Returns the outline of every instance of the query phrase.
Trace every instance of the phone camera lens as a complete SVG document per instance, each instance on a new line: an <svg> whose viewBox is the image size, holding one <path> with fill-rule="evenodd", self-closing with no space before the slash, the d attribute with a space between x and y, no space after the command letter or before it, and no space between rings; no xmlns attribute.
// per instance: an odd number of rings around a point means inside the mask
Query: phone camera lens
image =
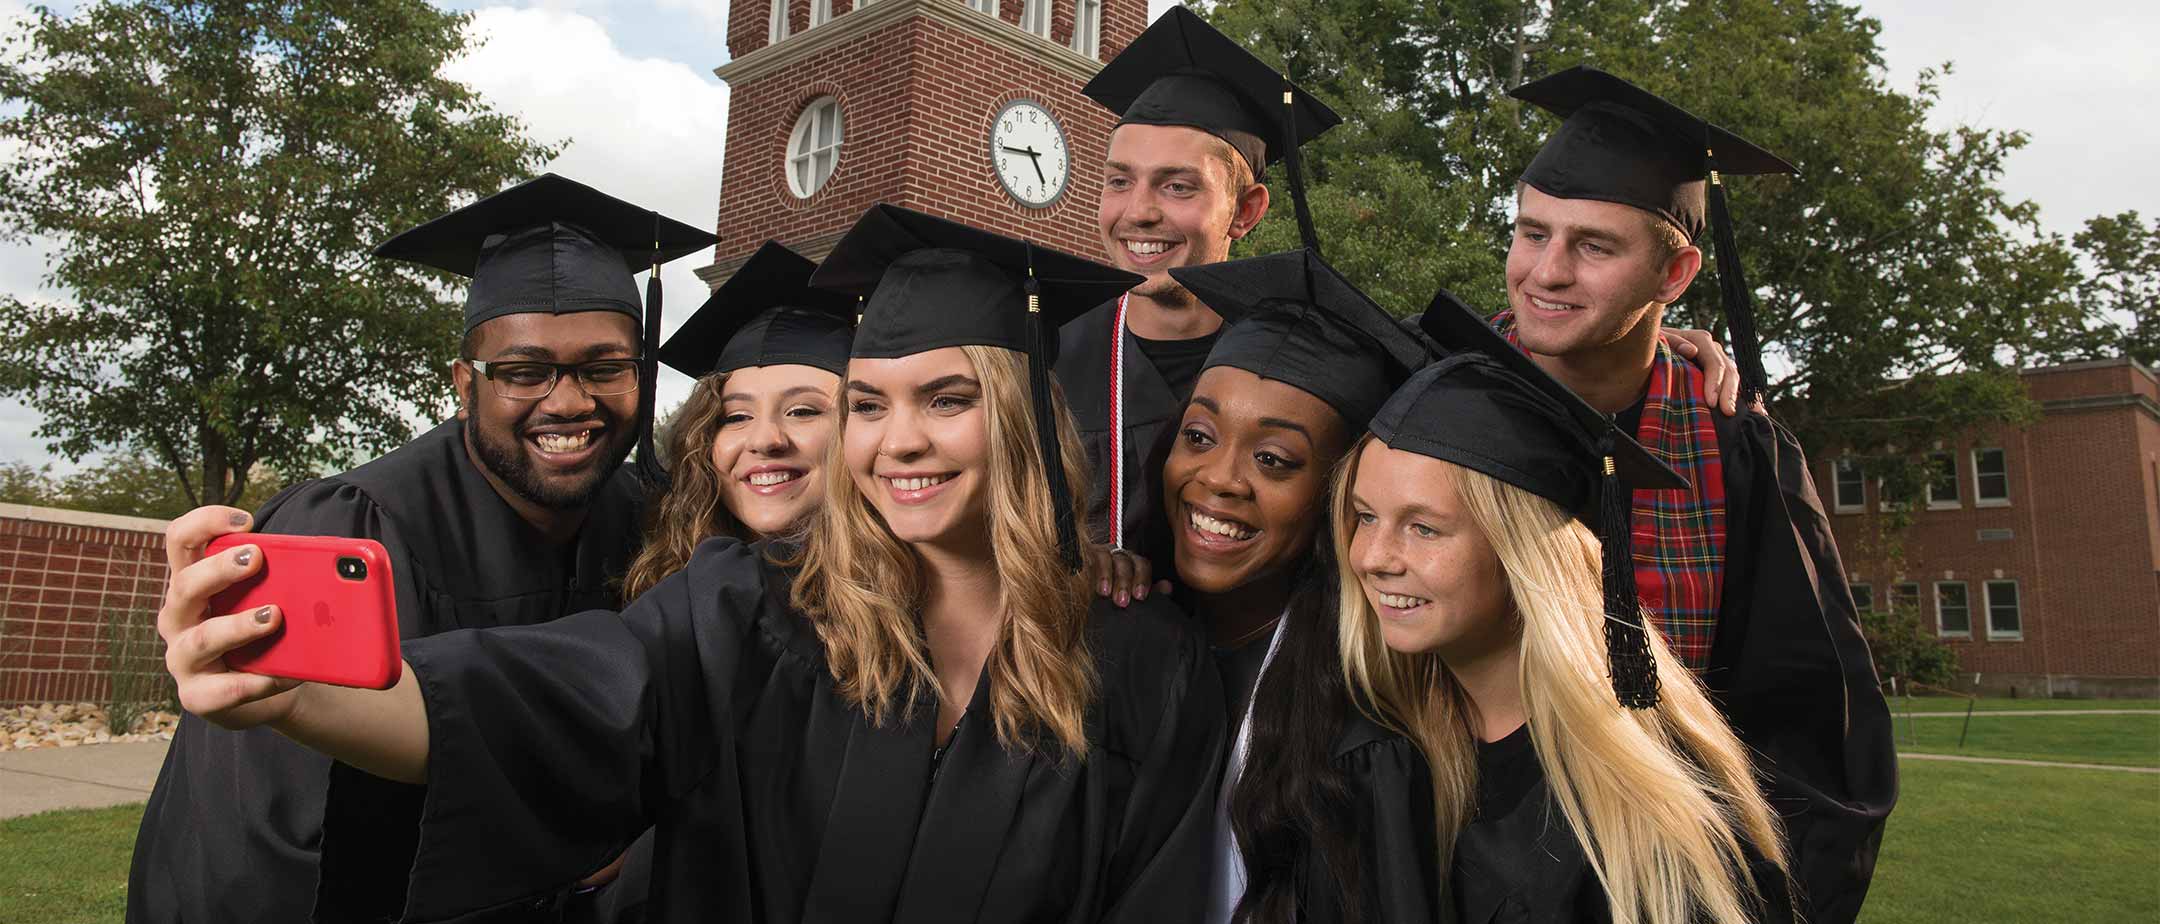
<svg viewBox="0 0 2160 924"><path fill-rule="evenodd" d="M356 581L364 580L368 572L364 561L355 557L343 557L337 560L337 571L339 576L347 580Z"/></svg>

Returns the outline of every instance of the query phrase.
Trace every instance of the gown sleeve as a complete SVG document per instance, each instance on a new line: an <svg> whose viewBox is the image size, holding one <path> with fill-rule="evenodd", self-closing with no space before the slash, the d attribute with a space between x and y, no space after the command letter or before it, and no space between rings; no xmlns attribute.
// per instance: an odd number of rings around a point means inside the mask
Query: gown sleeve
<svg viewBox="0 0 2160 924"><path fill-rule="evenodd" d="M1204 916L1212 857L1215 799L1227 747L1222 688L1213 660L1196 631L1179 631L1166 645L1173 658L1134 658L1135 663L1171 661L1166 670L1105 672L1103 686L1115 683L1157 691L1157 696L1132 698L1158 703L1152 733L1140 756L1137 780L1124 812L1102 919L1107 922L1193 921ZM1160 624L1190 630L1190 623L1169 604L1147 601L1128 610L1127 618L1153 613ZM1098 614L1110 605L1097 600Z"/></svg>
<svg viewBox="0 0 2160 924"><path fill-rule="evenodd" d="M1425 757L1409 739L1393 736L1357 746L1335 757L1334 763L1348 778L1366 876L1360 920L1379 922L1432 922L1440 917L1440 888L1432 779ZM1330 877L1323 862L1309 864L1305 907L1334 907L1342 886Z"/></svg>
<svg viewBox="0 0 2160 924"><path fill-rule="evenodd" d="M661 808L687 791L727 753L725 724L749 629L763 604L763 577L755 551L725 539L705 544L684 571L664 581L620 614L593 610L541 625L451 632L408 643L405 650L426 707L430 751L426 799L403 919L429 921L553 913L563 886L605 865L650 825Z"/></svg>
<svg viewBox="0 0 2160 924"><path fill-rule="evenodd" d="M1782 427L1761 414L1746 414L1721 427L1733 489L1747 489L1746 520L1736 519L1728 579L1728 608L1740 599L1739 621L1722 626L1707 680L1737 731L1769 776L1765 794L1786 825L1792 874L1803 919L1815 924L1855 921L1870 882L1884 824L1897 796L1897 768L1889 717L1831 531L1797 441Z"/></svg>

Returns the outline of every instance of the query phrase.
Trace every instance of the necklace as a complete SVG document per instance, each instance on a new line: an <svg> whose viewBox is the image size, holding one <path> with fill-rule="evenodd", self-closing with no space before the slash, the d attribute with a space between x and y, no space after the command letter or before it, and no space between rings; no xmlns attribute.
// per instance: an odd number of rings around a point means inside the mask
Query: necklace
<svg viewBox="0 0 2160 924"><path fill-rule="evenodd" d="M1259 625L1225 644L1219 647L1227 649L1235 649L1241 647L1277 625L1282 620L1283 616L1280 612L1277 616Z"/></svg>

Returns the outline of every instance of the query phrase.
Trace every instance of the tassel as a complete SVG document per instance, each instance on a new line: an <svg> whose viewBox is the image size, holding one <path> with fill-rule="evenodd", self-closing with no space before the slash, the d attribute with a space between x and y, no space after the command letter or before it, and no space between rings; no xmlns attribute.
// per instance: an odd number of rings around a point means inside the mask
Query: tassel
<svg viewBox="0 0 2160 924"><path fill-rule="evenodd" d="M1024 282L1028 315L1028 354L1030 395L1037 439L1048 483L1060 558L1068 571L1076 573L1082 568L1072 491L1064 466L1055 421L1050 380L1048 338L1052 333L1040 309L1040 284L1035 275L1032 258L1033 248L1029 242L1027 276Z"/></svg>
<svg viewBox="0 0 2160 924"><path fill-rule="evenodd" d="M1762 361L1751 290L1746 284L1725 194L1713 152L1705 151L1709 168L1707 194L1723 308L1727 320L1736 362L1741 379L1741 403L1744 408L1761 398L1767 388L1767 377Z"/></svg>
<svg viewBox="0 0 2160 924"><path fill-rule="evenodd" d="M1599 498L1599 536L1602 548L1602 577L1605 615L1605 635L1613 689L1619 704L1630 709L1652 709L1659 701L1658 679L1636 584L1632 557L1630 519L1633 493L1619 480L1608 441Z"/></svg>
<svg viewBox="0 0 2160 924"><path fill-rule="evenodd" d="M654 211L654 240L651 269L646 287L643 348L640 364L639 429L637 470L642 480L650 487L657 490L665 489L669 482L668 474L660 461L655 446L656 408L658 376L658 353L663 307L660 271L661 251L659 239L660 229L660 215Z"/></svg>
<svg viewBox="0 0 2160 924"><path fill-rule="evenodd" d="M1321 254L1316 229L1308 204L1299 149L1294 89L1286 82L1283 92L1285 136L1284 160L1289 180L1296 220L1303 245L1317 256Z"/></svg>

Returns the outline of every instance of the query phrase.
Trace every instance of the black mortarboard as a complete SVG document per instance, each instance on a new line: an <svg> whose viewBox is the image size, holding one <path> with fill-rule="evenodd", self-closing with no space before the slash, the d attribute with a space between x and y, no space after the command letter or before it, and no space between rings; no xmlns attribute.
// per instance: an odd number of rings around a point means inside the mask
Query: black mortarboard
<svg viewBox="0 0 2160 924"><path fill-rule="evenodd" d="M1050 377L1057 327L1141 283L1144 278L1083 258L897 206L879 204L868 210L837 244L811 280L814 286L864 298L851 356L869 358L899 357L946 347L970 345L995 346L1027 353L1037 439L1048 475L1061 551L1069 567L1078 568L1078 535L1051 408Z"/></svg>
<svg viewBox="0 0 2160 924"><path fill-rule="evenodd" d="M1227 325L1201 367L1230 366L1301 389L1332 406L1354 430L1362 430L1391 392L1430 357L1425 345L1312 251L1300 249L1265 256L1170 270L1174 279L1224 318Z"/></svg>
<svg viewBox="0 0 2160 924"><path fill-rule="evenodd" d="M1097 73L1082 91L1120 116L1119 124L1189 126L1217 136L1239 151L1259 178L1273 162L1288 158L1294 203L1306 245L1317 250L1306 205L1296 149L1342 121L1337 113L1183 6L1173 6Z"/></svg>
<svg viewBox="0 0 2160 924"><path fill-rule="evenodd" d="M532 312L560 314L599 310L617 311L643 321L639 463L649 479L663 478L652 444L652 423L656 394L657 362L654 358L662 311L659 265L718 242L716 236L550 172L509 188L390 238L374 249L377 256L420 263L471 278L465 308L465 332L496 316ZM638 270L651 270L643 311L632 276Z"/></svg>
<svg viewBox="0 0 2160 924"><path fill-rule="evenodd" d="M849 356L856 299L808 285L818 264L773 241L767 241L660 347L659 360L693 378L753 366L794 364L814 366L843 376Z"/></svg>
<svg viewBox="0 0 2160 924"><path fill-rule="evenodd" d="M1745 390L1751 400L1765 385L1752 313L1752 299L1745 285L1720 176L1798 173L1789 162L1621 78L1592 67L1577 66L1513 89L1510 95L1550 111L1563 120L1520 177L1524 183L1556 198L1606 200L1646 210L1674 224L1694 242L1708 226L1714 233L1720 285Z"/></svg>
<svg viewBox="0 0 2160 924"><path fill-rule="evenodd" d="M420 263L471 278L465 309L465 331L495 317L522 312L566 313L607 309L642 318L633 274L718 242L713 235L550 172L514 186L389 238L374 250L377 256Z"/></svg>
<svg viewBox="0 0 2160 924"><path fill-rule="evenodd" d="M1370 423L1371 432L1388 446L1461 465L1547 499L1584 518L1596 528L1603 547L1607 645L1616 697L1630 708L1647 708L1657 702L1657 680L1635 584L1630 525L1633 489L1685 489L1688 482L1536 364L1449 293L1441 291L1420 320L1421 326L1448 355L1417 373L1391 397Z"/></svg>

